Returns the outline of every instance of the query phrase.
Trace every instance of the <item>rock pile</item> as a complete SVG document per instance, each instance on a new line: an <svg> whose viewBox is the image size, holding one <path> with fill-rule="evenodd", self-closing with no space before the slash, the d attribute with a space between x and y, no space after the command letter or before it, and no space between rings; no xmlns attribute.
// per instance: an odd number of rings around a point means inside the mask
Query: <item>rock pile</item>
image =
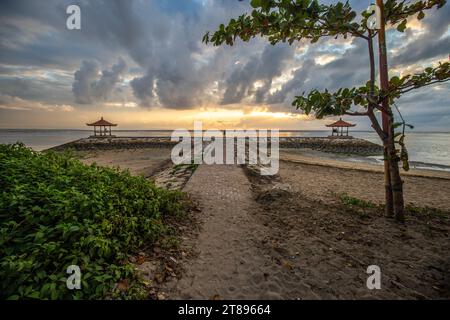
<svg viewBox="0 0 450 320"><path fill-rule="evenodd" d="M353 138L353 139L322 138L310 137L292 137L287 138L280 138L280 148L308 148L319 151L344 154L352 154L365 156L374 155L381 155L383 152L383 147L379 145L366 140Z"/></svg>
<svg viewBox="0 0 450 320"><path fill-rule="evenodd" d="M101 138L96 138L90 137L78 140L52 148L50 150L60 151L66 149L73 149L78 151L91 150L103 150L126 149L162 148L170 148L176 145L178 142L172 142L169 137L123 137Z"/></svg>

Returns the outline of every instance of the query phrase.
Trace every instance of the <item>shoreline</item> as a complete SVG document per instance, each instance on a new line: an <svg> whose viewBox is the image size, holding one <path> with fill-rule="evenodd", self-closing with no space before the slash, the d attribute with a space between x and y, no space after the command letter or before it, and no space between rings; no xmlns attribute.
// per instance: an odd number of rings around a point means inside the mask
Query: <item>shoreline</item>
<svg viewBox="0 0 450 320"><path fill-rule="evenodd" d="M305 149L290 150L288 149L280 149L280 160L283 161L303 164L330 167L347 170L355 170L379 173L383 173L383 162L365 161L354 161L348 160L353 157L342 156L334 154ZM400 170L401 176L408 176L425 177L445 179L450 179L450 171L425 168L413 168L411 165L411 169L407 172L402 169ZM359 160L362 158L356 158Z"/></svg>
<svg viewBox="0 0 450 320"><path fill-rule="evenodd" d="M410 132L407 143L408 151L410 155L410 166L413 168L440 171L450 171L449 144L450 134L437 132ZM36 151L44 151L50 149L54 150L74 141L84 139L88 136L88 130L81 130L75 131L55 129L53 130L29 130L25 132L15 129L11 131L0 130L0 143L7 144L22 142L28 147ZM116 132L120 140L122 134L131 138L158 139L163 137L167 140L170 133L167 131L163 132L158 130L120 130ZM308 130L280 130L280 137L287 141L291 136L295 140L307 140L313 137L325 137L326 131ZM346 157L345 161L382 164L382 156L374 156L366 155L363 157L356 157L342 153L342 155ZM368 131L354 131L352 136L377 144L381 144L375 133ZM337 150L330 150L332 154ZM306 144L299 147L308 147Z"/></svg>
<svg viewBox="0 0 450 320"><path fill-rule="evenodd" d="M293 156L304 163L319 164L326 162L327 165L338 166L344 164L344 168L360 168L364 170L376 170L381 168L383 163L382 158L382 147L376 144L366 140L357 138L347 139L335 139L324 137L280 137L280 153L284 153L288 150L291 157ZM173 148L178 142L174 141L170 141L170 137L161 137L157 136L147 137L132 137L91 138L93 137L79 139L43 150L41 151L62 151L68 149L76 151L122 150L143 149L152 149ZM440 176L442 172L444 177L450 177L450 166L419 161L410 161L411 168L409 172L402 171L403 174L411 175L419 175L425 171L425 176Z"/></svg>

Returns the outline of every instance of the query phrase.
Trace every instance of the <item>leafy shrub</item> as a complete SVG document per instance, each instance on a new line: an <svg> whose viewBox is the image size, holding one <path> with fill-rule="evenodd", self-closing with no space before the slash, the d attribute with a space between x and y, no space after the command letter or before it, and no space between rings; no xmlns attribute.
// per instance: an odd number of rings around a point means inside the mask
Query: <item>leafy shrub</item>
<svg viewBox="0 0 450 320"><path fill-rule="evenodd" d="M142 246L158 239L168 229L163 218L181 212L180 194L156 188L153 184L142 177L135 177L126 172L121 172L117 169L103 168L95 165L87 166L67 154L47 153L36 153L20 144L10 145L0 145L0 298L15 299L31 298L46 299L92 299L110 296L114 285L121 279L134 279L133 269L127 262L127 255ZM67 270L68 265L79 265L82 273L82 290L70 290L66 288Z"/></svg>

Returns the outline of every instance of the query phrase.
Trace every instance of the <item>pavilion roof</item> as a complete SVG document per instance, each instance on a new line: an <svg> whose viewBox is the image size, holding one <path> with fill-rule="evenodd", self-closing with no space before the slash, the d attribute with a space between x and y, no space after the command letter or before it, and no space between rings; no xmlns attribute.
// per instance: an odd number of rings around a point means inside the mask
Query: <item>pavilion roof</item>
<svg viewBox="0 0 450 320"><path fill-rule="evenodd" d="M114 124L107 121L102 118L104 117L101 117L101 119L93 123L88 123L87 126L117 126L117 124Z"/></svg>
<svg viewBox="0 0 450 320"><path fill-rule="evenodd" d="M349 123L345 121L342 120L342 118L340 118L339 121L337 121L331 124L325 126L328 127L353 127L357 125L355 124Z"/></svg>

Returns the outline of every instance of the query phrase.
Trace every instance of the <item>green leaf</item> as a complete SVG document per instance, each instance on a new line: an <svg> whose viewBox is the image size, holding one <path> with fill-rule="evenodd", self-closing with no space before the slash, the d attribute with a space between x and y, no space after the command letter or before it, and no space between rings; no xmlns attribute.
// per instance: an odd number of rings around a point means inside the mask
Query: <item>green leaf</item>
<svg viewBox="0 0 450 320"><path fill-rule="evenodd" d="M29 294L28 293L26 297L34 299L39 299L40 297L40 293L36 291L34 292L33 292Z"/></svg>
<svg viewBox="0 0 450 320"><path fill-rule="evenodd" d="M400 78L397 76L393 76L395 77L392 77L390 81L394 86L398 86L401 82Z"/></svg>
<svg viewBox="0 0 450 320"><path fill-rule="evenodd" d="M261 7L261 0L252 0L250 3L253 8L256 8Z"/></svg>
<svg viewBox="0 0 450 320"><path fill-rule="evenodd" d="M404 32L407 26L407 21L406 19L404 20L397 26L397 30L400 32Z"/></svg>

